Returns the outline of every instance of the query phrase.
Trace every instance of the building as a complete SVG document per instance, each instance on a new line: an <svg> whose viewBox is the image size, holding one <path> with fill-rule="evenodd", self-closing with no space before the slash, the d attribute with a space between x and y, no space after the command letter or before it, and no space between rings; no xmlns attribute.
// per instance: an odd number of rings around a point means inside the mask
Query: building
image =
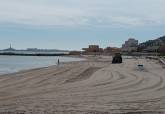
<svg viewBox="0 0 165 114"><path fill-rule="evenodd" d="M90 45L88 46L90 47L81 49L85 51L82 53L87 54L99 54L103 53L103 48L100 48L99 45Z"/></svg>
<svg viewBox="0 0 165 114"><path fill-rule="evenodd" d="M129 41L125 41L125 42L122 46L122 48L133 47L137 46L136 47L138 46L138 40L136 40L132 38L131 38L129 39L127 40Z"/></svg>
<svg viewBox="0 0 165 114"><path fill-rule="evenodd" d="M158 52L160 47L161 46L148 46L147 48L143 49L143 52Z"/></svg>
<svg viewBox="0 0 165 114"><path fill-rule="evenodd" d="M116 47L108 47L104 49L104 54L107 55L114 55L116 53L121 53L121 49Z"/></svg>
<svg viewBox="0 0 165 114"><path fill-rule="evenodd" d="M127 52L132 52L137 51L138 47L138 40L133 39L135 38L132 38L128 39L128 41L124 41L126 42L122 45L122 51Z"/></svg>
<svg viewBox="0 0 165 114"><path fill-rule="evenodd" d="M165 44L161 46L160 46L158 51L161 53L165 54Z"/></svg>

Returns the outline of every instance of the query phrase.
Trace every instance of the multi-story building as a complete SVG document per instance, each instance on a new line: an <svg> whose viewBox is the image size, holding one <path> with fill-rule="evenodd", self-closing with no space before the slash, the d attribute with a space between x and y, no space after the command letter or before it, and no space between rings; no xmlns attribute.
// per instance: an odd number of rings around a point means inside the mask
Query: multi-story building
<svg viewBox="0 0 165 114"><path fill-rule="evenodd" d="M138 40L136 40L132 38L129 38L131 39L127 39L129 40L124 42L126 43L122 45L122 48L133 47L139 46L138 45Z"/></svg>
<svg viewBox="0 0 165 114"><path fill-rule="evenodd" d="M138 45L138 40L133 39L135 38L132 38L128 39L128 41L124 41L126 42L122 45L122 51L130 52L135 51L137 51Z"/></svg>

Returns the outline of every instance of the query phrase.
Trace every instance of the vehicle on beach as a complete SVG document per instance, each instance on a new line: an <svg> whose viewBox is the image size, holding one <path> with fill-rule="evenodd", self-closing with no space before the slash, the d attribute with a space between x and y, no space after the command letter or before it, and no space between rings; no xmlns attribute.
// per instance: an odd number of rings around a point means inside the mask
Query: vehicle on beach
<svg viewBox="0 0 165 114"><path fill-rule="evenodd" d="M138 67L139 70L144 70L144 65L143 64L139 64Z"/></svg>
<svg viewBox="0 0 165 114"><path fill-rule="evenodd" d="M122 61L122 55L120 53L116 53L113 58L112 60L112 64L118 64L122 63L123 59Z"/></svg>

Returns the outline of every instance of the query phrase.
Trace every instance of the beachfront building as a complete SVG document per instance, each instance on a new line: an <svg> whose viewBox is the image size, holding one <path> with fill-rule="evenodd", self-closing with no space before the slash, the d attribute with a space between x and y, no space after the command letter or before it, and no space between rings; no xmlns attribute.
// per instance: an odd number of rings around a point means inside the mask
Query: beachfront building
<svg viewBox="0 0 165 114"><path fill-rule="evenodd" d="M88 46L90 47L81 49L84 50L83 54L102 54L103 52L103 48L100 48L99 45L90 45Z"/></svg>
<svg viewBox="0 0 165 114"><path fill-rule="evenodd" d="M165 44L161 46L158 51L159 51L159 53L165 56Z"/></svg>
<svg viewBox="0 0 165 114"><path fill-rule="evenodd" d="M104 50L104 54L107 55L114 55L116 53L121 53L121 49L116 47L106 47Z"/></svg>
<svg viewBox="0 0 165 114"><path fill-rule="evenodd" d="M122 45L122 51L127 52L133 52L137 51L138 47L138 40L134 39L135 38L132 38L128 39L128 41L124 41L126 42Z"/></svg>
<svg viewBox="0 0 165 114"><path fill-rule="evenodd" d="M158 52L158 51L160 47L161 46L148 46L147 48L143 49L143 52Z"/></svg>

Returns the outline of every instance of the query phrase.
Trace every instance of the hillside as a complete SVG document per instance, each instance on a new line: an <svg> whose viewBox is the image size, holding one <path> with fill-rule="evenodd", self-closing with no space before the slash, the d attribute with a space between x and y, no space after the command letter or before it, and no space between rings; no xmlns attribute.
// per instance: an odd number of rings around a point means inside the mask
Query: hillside
<svg viewBox="0 0 165 114"><path fill-rule="evenodd" d="M140 44L139 46L145 47L152 46L160 46L164 44L165 44L165 36L159 38L158 39L146 41L146 42Z"/></svg>
<svg viewBox="0 0 165 114"><path fill-rule="evenodd" d="M145 51L143 50L152 51L157 50L161 47L165 45L165 36L163 36L154 40L150 40L143 43L139 44L138 49L138 51Z"/></svg>

